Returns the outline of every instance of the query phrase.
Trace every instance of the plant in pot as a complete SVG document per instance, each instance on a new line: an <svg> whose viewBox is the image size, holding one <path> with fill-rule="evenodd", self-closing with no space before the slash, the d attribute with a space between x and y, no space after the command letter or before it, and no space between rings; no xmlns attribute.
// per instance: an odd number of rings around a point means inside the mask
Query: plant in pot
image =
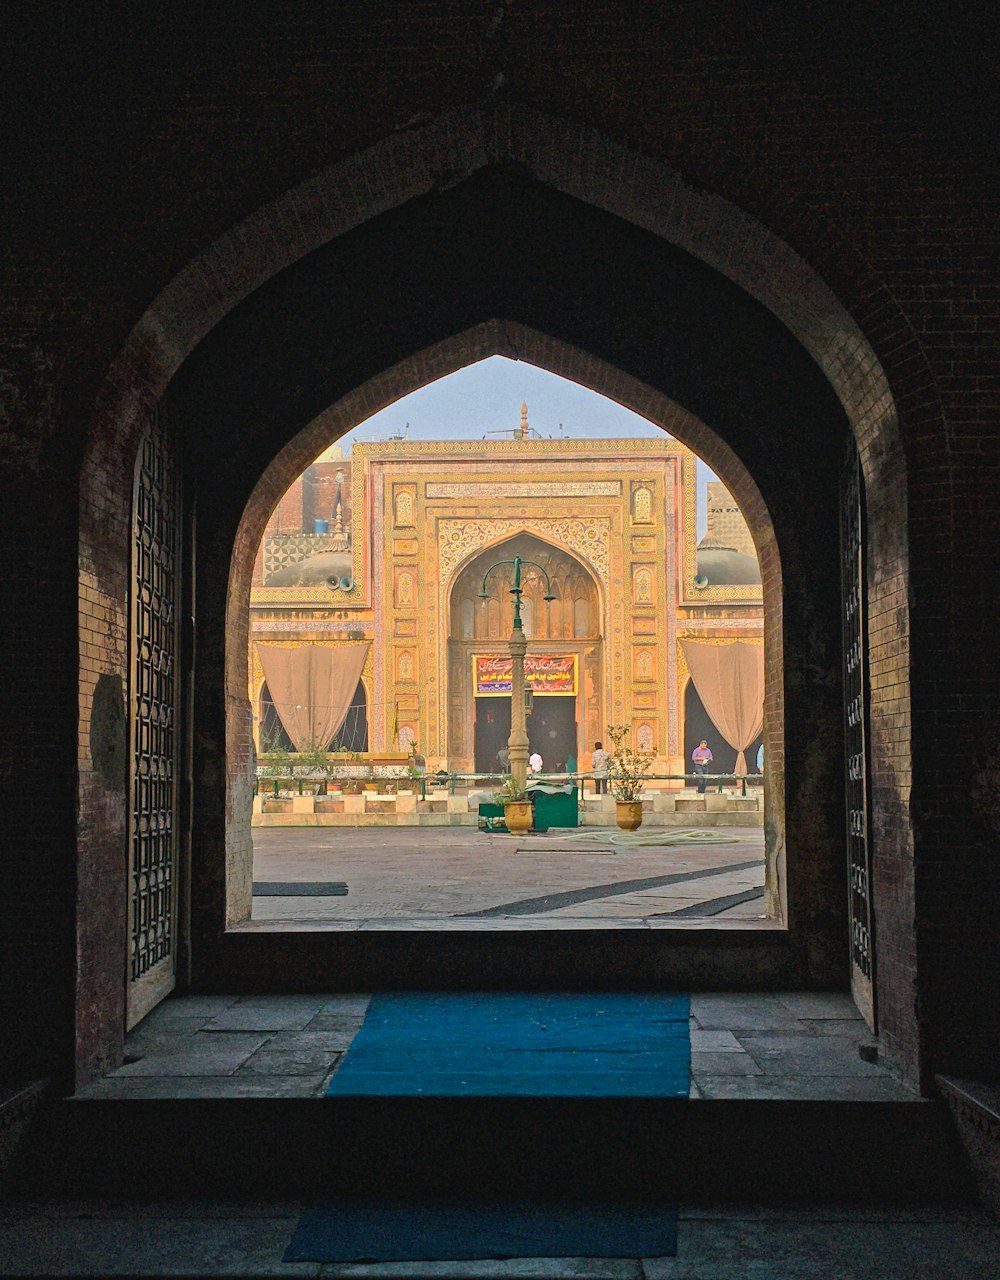
<svg viewBox="0 0 1000 1280"><path fill-rule="evenodd" d="M501 786L494 793L494 802L503 807L505 824L511 834L520 834L531 830L533 825L533 811L530 799L524 787L520 786L512 774L503 775Z"/></svg>
<svg viewBox="0 0 1000 1280"><path fill-rule="evenodd" d="M300 756L300 762L308 768L310 773L314 778L318 773L319 777L316 786L316 795L323 795L327 793L330 774L330 760L327 752L319 743L310 743L308 750Z"/></svg>
<svg viewBox="0 0 1000 1280"><path fill-rule="evenodd" d="M276 744L271 746L267 754L267 775L273 782L273 798L277 799L281 788L281 782L291 776L291 755L284 746Z"/></svg>
<svg viewBox="0 0 1000 1280"><path fill-rule="evenodd" d="M616 801L616 823L623 831L636 831L642 823L642 795L645 783L655 753L636 751L627 741L630 734L630 726L609 726L608 735L612 744L612 752L608 770L608 782L609 788Z"/></svg>

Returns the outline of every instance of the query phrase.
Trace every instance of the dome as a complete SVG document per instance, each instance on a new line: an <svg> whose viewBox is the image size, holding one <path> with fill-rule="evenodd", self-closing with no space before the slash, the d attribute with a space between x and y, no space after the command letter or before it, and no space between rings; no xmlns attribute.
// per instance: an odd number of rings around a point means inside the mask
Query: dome
<svg viewBox="0 0 1000 1280"><path fill-rule="evenodd" d="M756 557L704 539L697 551L697 574L699 579L707 579L706 586L761 585L761 575L759 563Z"/></svg>
<svg viewBox="0 0 1000 1280"><path fill-rule="evenodd" d="M329 577L353 578L352 556L348 553L336 552L325 552L315 554L295 563L284 565L266 578L264 586L270 587L317 586L326 585Z"/></svg>

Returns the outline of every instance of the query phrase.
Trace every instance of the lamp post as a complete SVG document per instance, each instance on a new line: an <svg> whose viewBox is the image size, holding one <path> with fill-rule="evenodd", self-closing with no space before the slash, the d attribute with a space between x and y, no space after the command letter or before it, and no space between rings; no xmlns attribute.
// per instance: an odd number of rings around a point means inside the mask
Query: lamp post
<svg viewBox="0 0 1000 1280"><path fill-rule="evenodd" d="M486 587L488 577L495 569L507 565L513 565L513 586L509 589L515 600L513 623L509 646L512 661L511 730L508 742L510 757L510 771L518 786L523 789L527 785L528 739L526 731L524 661L527 644L521 620L521 568L528 565L538 570L544 577L547 590L544 600L551 601L555 599L547 571L536 563L514 555L513 559L499 561L489 567L483 577L482 589L478 595L484 601L490 599Z"/></svg>

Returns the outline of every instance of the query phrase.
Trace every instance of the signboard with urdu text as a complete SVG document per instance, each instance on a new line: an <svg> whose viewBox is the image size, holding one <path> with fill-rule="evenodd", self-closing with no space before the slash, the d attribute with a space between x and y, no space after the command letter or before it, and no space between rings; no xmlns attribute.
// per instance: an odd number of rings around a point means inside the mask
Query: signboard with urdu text
<svg viewBox="0 0 1000 1280"><path fill-rule="evenodd" d="M564 696L577 696L577 654L527 654L525 658L525 684L535 695ZM512 658L508 655L491 655L473 654L473 673L474 695L478 697L510 697L512 686Z"/></svg>

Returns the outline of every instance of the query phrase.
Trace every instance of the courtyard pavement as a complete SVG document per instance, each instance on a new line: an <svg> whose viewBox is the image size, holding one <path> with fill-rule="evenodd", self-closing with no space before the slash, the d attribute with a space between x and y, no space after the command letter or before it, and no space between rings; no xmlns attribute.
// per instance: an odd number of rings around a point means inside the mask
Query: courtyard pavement
<svg viewBox="0 0 1000 1280"><path fill-rule="evenodd" d="M415 926L470 929L600 927L765 926L763 832L758 828L653 828L628 835L615 828L579 828L518 837L480 832L471 827L375 827L353 828L282 827L254 829L254 879L259 896L254 896L250 928L370 929ZM338 883L347 885L346 896L328 896Z"/></svg>

